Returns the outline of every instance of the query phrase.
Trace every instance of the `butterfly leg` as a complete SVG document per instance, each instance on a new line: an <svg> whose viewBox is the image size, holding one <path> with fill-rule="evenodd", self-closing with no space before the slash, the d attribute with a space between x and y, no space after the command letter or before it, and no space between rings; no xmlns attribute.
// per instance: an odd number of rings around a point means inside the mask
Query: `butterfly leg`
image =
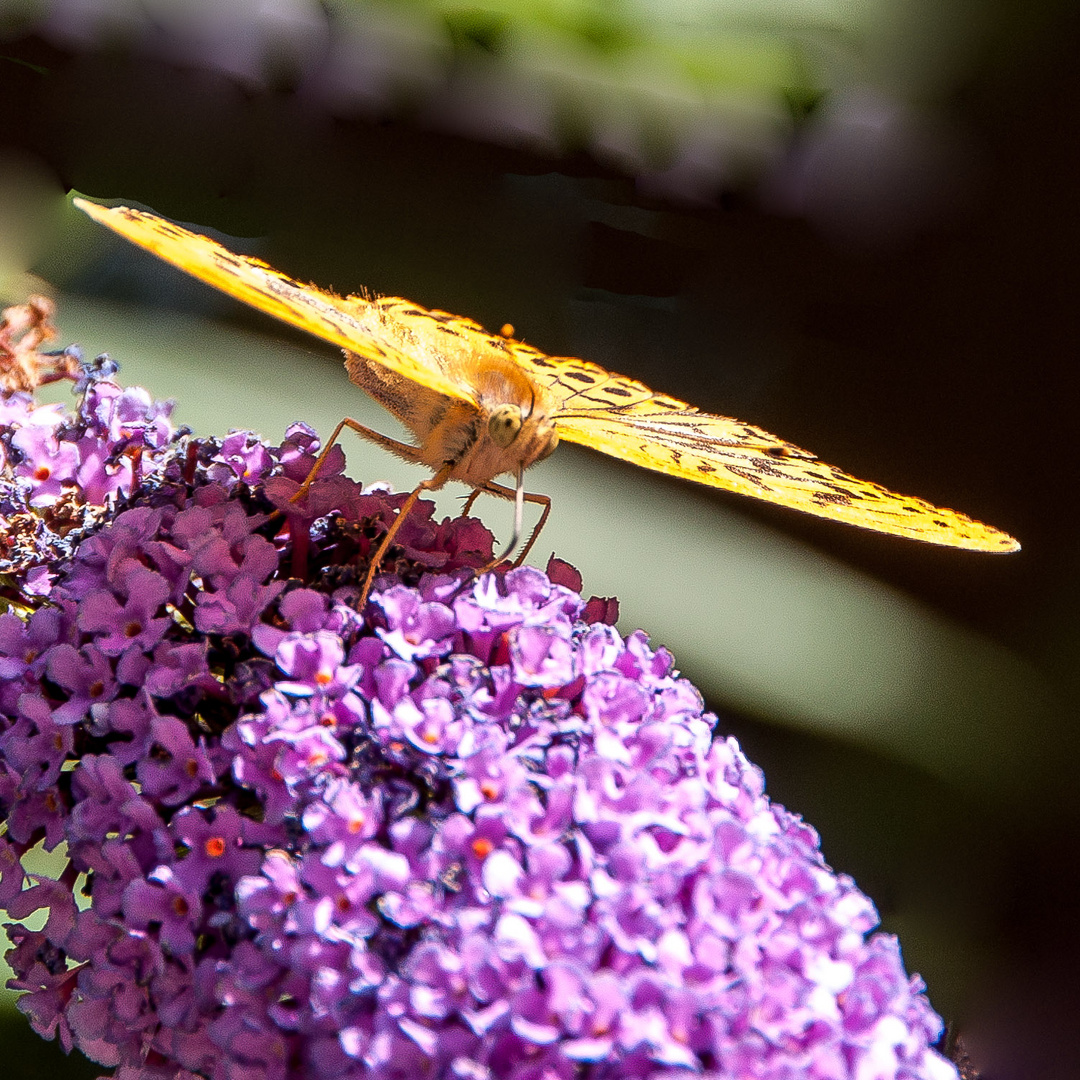
<svg viewBox="0 0 1080 1080"><path fill-rule="evenodd" d="M524 500L543 507L540 517L523 549L519 553L514 565L518 566L522 564L534 545L547 521L551 508L551 498L545 494L525 492L523 496Z"/></svg>
<svg viewBox="0 0 1080 1080"><path fill-rule="evenodd" d="M475 488L468 498L463 513L467 513L479 495L484 492L515 501L515 521L512 539L506 549L484 566L469 573L451 595L456 596L480 575L489 572L502 563L511 555L517 545L522 529L523 502L529 501L543 506L543 511L524 548L513 564L514 568L520 566L534 544L550 513L551 501L547 495L525 492L523 488L522 475L519 469L516 488L510 488L490 481Z"/></svg>
<svg viewBox="0 0 1080 1080"><path fill-rule="evenodd" d="M489 481L488 483L474 490L471 500L482 491L504 498L516 501L520 498L524 502L534 503L543 507L540 518L531 533L527 542L513 563L514 567L521 565L533 547L549 516L551 507L551 498L543 494L524 492L520 484L514 489ZM508 549L479 572L486 572L506 559L513 551L520 537L521 527L520 514L516 513L514 535Z"/></svg>
<svg viewBox="0 0 1080 1080"><path fill-rule="evenodd" d="M420 496L423 492L440 488L445 484L457 463L449 461L433 476L419 483L413 490L399 509L395 519L384 536L378 548L370 561L357 608L362 611L366 602L375 577L385 556L402 524Z"/></svg>
<svg viewBox="0 0 1080 1080"><path fill-rule="evenodd" d="M462 509L461 516L466 517L470 515L471 510L477 499L484 489L479 487L473 489L466 499Z"/></svg>
<svg viewBox="0 0 1080 1080"><path fill-rule="evenodd" d="M302 484L290 499L290 502L297 502L305 496L318 474L322 466L344 428L348 427L363 438L379 445L407 461L418 462L416 448L383 435L347 417L339 422Z"/></svg>

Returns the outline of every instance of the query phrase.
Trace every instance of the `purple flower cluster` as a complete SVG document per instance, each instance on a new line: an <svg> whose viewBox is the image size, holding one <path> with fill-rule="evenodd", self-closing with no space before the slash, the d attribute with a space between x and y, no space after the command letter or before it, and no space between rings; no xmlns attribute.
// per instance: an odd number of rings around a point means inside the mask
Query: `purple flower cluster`
<svg viewBox="0 0 1080 1080"><path fill-rule="evenodd" d="M698 693L640 631L622 638L609 601L582 601L575 573L563 563L474 577L490 555L491 535L472 519L435 523L428 503L407 523L365 610L356 610L362 569L402 497L357 487L334 460L301 509L288 501L313 462L314 433L297 424L278 448L239 432L219 443L174 432L166 410L141 392L89 378L74 416L17 393L0 399L0 527L22 539L3 553L0 633L0 902L17 921L45 911L44 928L11 927L13 983L34 1028L133 1080L337 1080L589 1080L701 1074L721 1078L956 1078L955 1070L930 1047L942 1031L917 979L905 975L895 938L878 934L872 902L823 862L814 830L764 796L762 776L731 739L718 738ZM68 867L57 880L25 874L20 860L36 843L67 845Z"/></svg>

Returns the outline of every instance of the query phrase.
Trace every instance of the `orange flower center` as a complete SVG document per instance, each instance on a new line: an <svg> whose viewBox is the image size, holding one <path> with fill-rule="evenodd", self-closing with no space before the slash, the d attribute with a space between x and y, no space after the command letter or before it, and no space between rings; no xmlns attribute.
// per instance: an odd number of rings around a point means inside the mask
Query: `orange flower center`
<svg viewBox="0 0 1080 1080"><path fill-rule="evenodd" d="M474 853L478 859L485 859L494 849L494 845L490 840L480 837L473 840L471 846Z"/></svg>

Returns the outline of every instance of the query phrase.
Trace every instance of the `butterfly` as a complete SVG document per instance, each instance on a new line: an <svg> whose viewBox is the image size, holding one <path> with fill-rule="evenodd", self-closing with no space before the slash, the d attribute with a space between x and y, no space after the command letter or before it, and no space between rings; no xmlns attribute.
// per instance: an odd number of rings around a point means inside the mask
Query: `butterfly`
<svg viewBox="0 0 1080 1080"><path fill-rule="evenodd" d="M515 536L504 558L517 546L524 500L541 505L541 515L517 561L522 562L549 516L550 498L524 491L523 470L548 456L560 441L580 444L649 469L884 533L946 546L989 552L1015 552L1021 545L1008 534L962 514L854 477L756 426L706 412L583 359L550 356L512 337L512 327L495 336L470 319L426 308L399 297L344 296L292 280L255 258L235 254L207 236L194 233L150 213L121 206L109 208L76 197L74 204L105 226L193 276L258 309L344 349L348 377L403 423L417 438L413 446L388 437L347 418L340 423L300 493L309 485L331 445L346 426L392 453L433 470L404 503L369 567L365 596L398 527L419 495L455 479L473 487L465 512L482 491L515 500ZM503 474L514 478L513 489L495 482Z"/></svg>

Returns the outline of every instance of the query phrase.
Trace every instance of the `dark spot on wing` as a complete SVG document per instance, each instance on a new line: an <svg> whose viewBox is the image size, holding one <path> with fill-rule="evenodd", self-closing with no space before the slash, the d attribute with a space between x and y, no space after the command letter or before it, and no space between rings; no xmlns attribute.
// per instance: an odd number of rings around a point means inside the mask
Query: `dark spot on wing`
<svg viewBox="0 0 1080 1080"><path fill-rule="evenodd" d="M837 492L829 492L815 491L813 494L813 500L816 505L827 505L850 506L852 501L850 496Z"/></svg>
<svg viewBox="0 0 1080 1080"><path fill-rule="evenodd" d="M749 469L729 464L726 466L729 472L765 490L769 490L769 485L764 482L755 472Z"/></svg>

